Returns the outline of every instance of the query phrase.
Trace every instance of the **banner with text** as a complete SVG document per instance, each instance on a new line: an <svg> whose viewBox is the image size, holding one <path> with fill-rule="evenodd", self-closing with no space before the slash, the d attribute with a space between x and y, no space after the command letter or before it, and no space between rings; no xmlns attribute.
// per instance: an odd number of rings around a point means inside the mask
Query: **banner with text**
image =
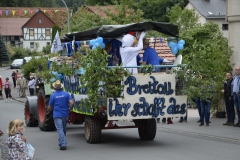
<svg viewBox="0 0 240 160"><path fill-rule="evenodd" d="M107 98L107 108L108 120L138 119L145 119L161 117L180 117L186 115L187 103L187 95L175 95L175 89L176 83L175 74L154 74L150 75L136 74L125 78L123 84L124 82L124 98Z"/></svg>

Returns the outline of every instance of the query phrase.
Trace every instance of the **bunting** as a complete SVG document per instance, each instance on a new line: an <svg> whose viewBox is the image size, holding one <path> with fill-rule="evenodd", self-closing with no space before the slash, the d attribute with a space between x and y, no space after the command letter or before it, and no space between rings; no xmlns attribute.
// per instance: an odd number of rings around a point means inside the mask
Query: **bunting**
<svg viewBox="0 0 240 160"><path fill-rule="evenodd" d="M24 14L27 14L28 11L26 10L24 10Z"/></svg>
<svg viewBox="0 0 240 160"><path fill-rule="evenodd" d="M5 13L8 17L8 12L10 11L6 10L5 9Z"/></svg>
<svg viewBox="0 0 240 160"><path fill-rule="evenodd" d="M59 11L60 10L55 10L55 13Z"/></svg>
<svg viewBox="0 0 240 160"><path fill-rule="evenodd" d="M34 13L33 12L33 10L30 10L30 14Z"/></svg>
<svg viewBox="0 0 240 160"><path fill-rule="evenodd" d="M38 11L40 10L36 10L36 14Z"/></svg>
<svg viewBox="0 0 240 160"><path fill-rule="evenodd" d="M47 10L44 10L44 14L46 11Z"/></svg>
<svg viewBox="0 0 240 160"><path fill-rule="evenodd" d="M52 10L47 10L48 13L52 12L50 11Z"/></svg>
<svg viewBox="0 0 240 160"><path fill-rule="evenodd" d="M12 10L12 14L14 17L15 13L15 10Z"/></svg>
<svg viewBox="0 0 240 160"><path fill-rule="evenodd" d="M22 15L22 10L18 10L18 15Z"/></svg>
<svg viewBox="0 0 240 160"><path fill-rule="evenodd" d="M2 15L2 10L0 10L0 15Z"/></svg>

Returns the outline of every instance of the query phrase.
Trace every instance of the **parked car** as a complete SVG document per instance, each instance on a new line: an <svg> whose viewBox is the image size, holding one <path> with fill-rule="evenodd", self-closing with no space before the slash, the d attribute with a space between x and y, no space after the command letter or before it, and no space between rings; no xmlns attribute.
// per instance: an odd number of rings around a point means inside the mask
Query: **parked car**
<svg viewBox="0 0 240 160"><path fill-rule="evenodd" d="M24 63L24 59L15 59L12 63L10 67L12 69L20 69Z"/></svg>

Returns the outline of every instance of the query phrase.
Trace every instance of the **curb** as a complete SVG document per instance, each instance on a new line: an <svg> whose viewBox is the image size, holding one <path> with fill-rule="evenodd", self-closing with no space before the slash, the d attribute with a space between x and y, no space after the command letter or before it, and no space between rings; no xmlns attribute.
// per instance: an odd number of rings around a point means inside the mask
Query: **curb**
<svg viewBox="0 0 240 160"><path fill-rule="evenodd" d="M16 98L12 98L13 100L23 103L27 102Z"/></svg>

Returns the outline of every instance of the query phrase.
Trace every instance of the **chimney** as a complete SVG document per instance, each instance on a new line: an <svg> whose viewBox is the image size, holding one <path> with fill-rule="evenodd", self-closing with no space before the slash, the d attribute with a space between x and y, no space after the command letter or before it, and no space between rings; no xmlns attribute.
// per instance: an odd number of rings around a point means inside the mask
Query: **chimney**
<svg viewBox="0 0 240 160"><path fill-rule="evenodd" d="M205 0L205 2L210 2L210 0Z"/></svg>

